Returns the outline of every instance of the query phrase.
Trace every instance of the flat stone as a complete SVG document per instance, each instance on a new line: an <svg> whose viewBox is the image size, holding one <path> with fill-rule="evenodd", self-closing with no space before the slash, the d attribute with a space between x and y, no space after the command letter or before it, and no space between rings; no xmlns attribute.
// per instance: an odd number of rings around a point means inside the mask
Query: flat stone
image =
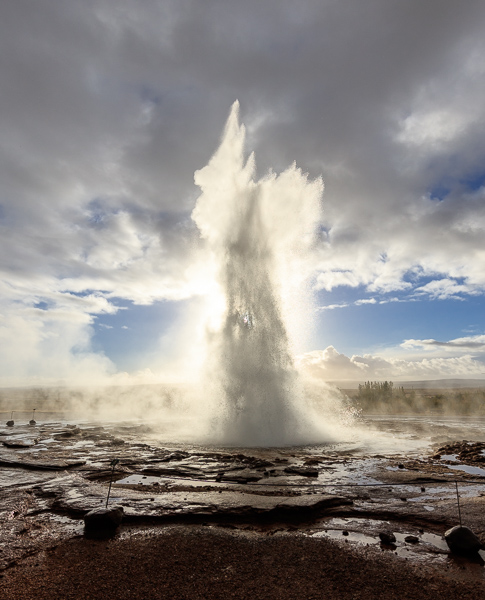
<svg viewBox="0 0 485 600"><path fill-rule="evenodd" d="M256 472L249 469L240 469L242 470L228 471L223 473L219 476L217 478L218 481L227 481L245 484L245 483L258 481L263 478L264 474L261 472Z"/></svg>
<svg viewBox="0 0 485 600"><path fill-rule="evenodd" d="M293 474L308 477L318 477L318 470L310 467L289 466L284 469L285 472L289 474Z"/></svg>
<svg viewBox="0 0 485 600"><path fill-rule="evenodd" d="M445 540L452 553L465 555L468 554L473 554L482 549L483 545L476 535L468 527L462 526L456 526L445 532Z"/></svg>
<svg viewBox="0 0 485 600"><path fill-rule="evenodd" d="M350 499L339 496L323 494L306 494L299 496L265 495L232 491L200 491L167 492L149 497L144 493L135 490L112 488L113 500L123 503L125 517L132 519L154 518L163 520L175 518L179 519L199 517L226 518L234 518L254 520L265 519L283 519L287 517L293 519L321 516L336 506L352 504ZM35 495L45 496L52 509L60 510L73 516L85 514L94 508L103 508L106 497L107 487L89 482L77 474L67 474L51 480L41 485Z"/></svg>
<svg viewBox="0 0 485 600"><path fill-rule="evenodd" d="M46 470L50 471L63 470L70 468L84 465L86 461L82 460L44 460L26 459L13 455L7 456L2 455L0 459L0 466L13 467L21 468L31 470Z"/></svg>
<svg viewBox="0 0 485 600"><path fill-rule="evenodd" d="M3 444L8 447L15 448L26 448L35 446L38 442L38 439L26 439L18 437L10 436L12 437L6 437L2 439Z"/></svg>

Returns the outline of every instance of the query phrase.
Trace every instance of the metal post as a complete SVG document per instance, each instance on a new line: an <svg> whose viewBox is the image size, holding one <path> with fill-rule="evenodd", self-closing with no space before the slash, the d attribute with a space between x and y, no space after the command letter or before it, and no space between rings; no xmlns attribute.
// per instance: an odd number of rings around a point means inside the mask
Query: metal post
<svg viewBox="0 0 485 600"><path fill-rule="evenodd" d="M105 506L107 509L109 500L112 483L114 471L116 465L119 461L118 459L114 459L110 464L112 468L110 476L110 480L108 492Z"/></svg>
<svg viewBox="0 0 485 600"><path fill-rule="evenodd" d="M460 527L462 526L461 510L460 507L459 495L458 486L458 482L456 478L455 480L456 491L457 501L458 511Z"/></svg>

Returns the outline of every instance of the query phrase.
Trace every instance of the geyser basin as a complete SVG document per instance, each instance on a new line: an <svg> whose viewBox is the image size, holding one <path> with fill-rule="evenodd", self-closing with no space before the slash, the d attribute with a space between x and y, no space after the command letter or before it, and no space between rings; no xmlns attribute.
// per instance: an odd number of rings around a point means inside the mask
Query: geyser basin
<svg viewBox="0 0 485 600"><path fill-rule="evenodd" d="M259 180L255 178L255 159L252 153L246 161L244 153L245 129L238 120L239 105L237 101L233 106L219 147L207 166L195 173L195 183L203 190L191 215L207 245L216 276L216 285L207 325L207 359L204 372L204 387L214 414L212 423L214 442L242 446L281 446L291 444L316 443L331 439L328 430L317 418L306 401L302 383L294 366L292 353L303 323L309 319L308 301L309 257L316 227L321 217L321 197L324 185L320 178L312 181L294 165L278 175L271 172Z"/></svg>

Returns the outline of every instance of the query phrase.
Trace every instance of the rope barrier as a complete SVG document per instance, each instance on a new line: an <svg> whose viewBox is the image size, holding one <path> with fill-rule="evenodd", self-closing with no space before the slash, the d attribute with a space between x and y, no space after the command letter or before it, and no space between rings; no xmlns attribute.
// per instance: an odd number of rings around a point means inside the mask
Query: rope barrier
<svg viewBox="0 0 485 600"><path fill-rule="evenodd" d="M207 479L171 476L159 476L160 479L183 481L190 482L215 483L227 485L242 485L251 487L255 486L262 487L275 487L282 488L287 487L301 488L303 487L312 488L359 487L395 487L416 486L449 484L458 485L458 481L455 479L450 480L446 479L440 480L428 480L424 479L420 481L393 483L384 483L380 482L370 483L299 483L276 483L242 482L227 480ZM473 484L485 484L485 478L481 480L463 480L459 482L464 485Z"/></svg>

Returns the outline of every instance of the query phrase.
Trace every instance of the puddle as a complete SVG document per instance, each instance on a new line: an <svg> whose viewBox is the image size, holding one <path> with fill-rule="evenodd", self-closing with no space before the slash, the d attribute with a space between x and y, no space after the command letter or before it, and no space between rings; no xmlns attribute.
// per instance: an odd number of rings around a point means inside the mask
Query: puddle
<svg viewBox="0 0 485 600"><path fill-rule="evenodd" d="M437 558L442 559L449 556L449 550L445 540L442 536L428 532L422 532L414 530L403 532L394 531L393 524L387 521L367 519L334 518L320 524L324 529L311 533L311 537L320 538L330 538L341 542L354 543L358 545L373 546L384 551L390 551L401 557L410 558L414 560L421 560L425 557L433 559ZM383 544L378 536L380 531L393 531L396 539L395 543L389 544ZM409 535L418 538L418 542L412 543L404 541Z"/></svg>
<svg viewBox="0 0 485 600"><path fill-rule="evenodd" d="M145 485L149 486L154 484L161 485L163 480L160 477L135 474L129 476L115 482L116 484L121 485Z"/></svg>
<svg viewBox="0 0 485 600"><path fill-rule="evenodd" d="M429 532L416 531L416 529L404 532L398 532L394 530L394 525L387 521L368 519L342 518L335 518L320 522L322 529L308 534L313 538L327 538L346 543L354 543L357 547L372 546L385 552L390 552L402 558L416 562L421 562L425 561L440 567L451 567L466 572L468 576L478 579L483 579L485 575L485 550L479 551L475 557L464 557L451 554L443 536ZM380 531L393 531L396 541L391 544L382 544L379 538ZM405 542L405 538L412 535L419 539L416 543Z"/></svg>
<svg viewBox="0 0 485 600"><path fill-rule="evenodd" d="M485 477L485 469L478 467L471 466L467 465L447 465L449 469L458 470L463 471L469 474L478 476Z"/></svg>
<svg viewBox="0 0 485 600"><path fill-rule="evenodd" d="M410 502L420 503L424 501L449 500L451 498L456 498L456 490L454 481L447 486L434 486L428 483L424 483L425 492L421 492L419 496L409 497L406 499ZM464 481L459 481L459 491L460 497L466 498L479 496L482 489L480 485L472 484L468 484ZM402 491L409 491L413 488L409 488L405 490L403 485ZM416 492L416 486L413 491Z"/></svg>
<svg viewBox="0 0 485 600"><path fill-rule="evenodd" d="M325 530L320 532L314 533L311 537L317 538L321 538L323 537L328 538L335 539L346 542L354 542L367 545L372 545L377 544L378 540L376 538L361 533L349 531L348 535L344 535L342 530Z"/></svg>
<svg viewBox="0 0 485 600"><path fill-rule="evenodd" d="M459 459L458 458L456 454L451 454L453 455L441 455L440 460L445 461L453 461L458 462Z"/></svg>

